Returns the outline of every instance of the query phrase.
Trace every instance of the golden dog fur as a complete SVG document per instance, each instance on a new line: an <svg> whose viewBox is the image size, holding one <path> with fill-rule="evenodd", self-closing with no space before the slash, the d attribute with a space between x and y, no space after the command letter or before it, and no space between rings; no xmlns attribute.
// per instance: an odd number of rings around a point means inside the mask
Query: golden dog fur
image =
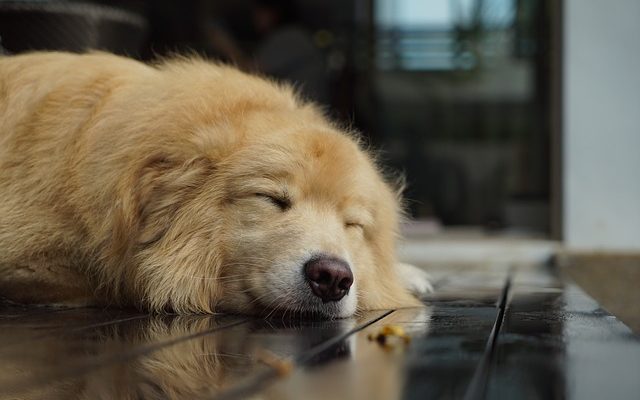
<svg viewBox="0 0 640 400"><path fill-rule="evenodd" d="M19 302L38 303L131 305L152 311L261 313L279 309L292 312L313 311L330 317L351 315L356 309L376 309L418 305L406 286L394 255L400 212L398 195L385 181L369 155L360 148L356 138L328 121L316 107L297 98L290 88L223 66L185 57L151 66L108 54L34 53L0 59L0 295ZM350 307L326 309L307 300L301 286L288 290L297 269L314 251L337 255L349 261L356 281ZM423 278L410 271L410 280Z"/></svg>

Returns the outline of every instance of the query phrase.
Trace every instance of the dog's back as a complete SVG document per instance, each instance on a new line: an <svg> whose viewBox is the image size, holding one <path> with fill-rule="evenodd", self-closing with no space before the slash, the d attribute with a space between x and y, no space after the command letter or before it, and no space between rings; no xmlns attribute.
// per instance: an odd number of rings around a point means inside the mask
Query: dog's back
<svg viewBox="0 0 640 400"><path fill-rule="evenodd" d="M149 68L144 65L122 58L101 54L81 56L64 53L35 53L24 55L0 58L0 292L4 295L18 300L39 297L48 302L84 296L84 279L69 267L69 260L75 258L79 264L83 262L83 245L87 239L80 216L72 200L77 193L77 181L73 166L82 145L86 124L90 124L113 87L113 81ZM48 283L43 286L32 284L35 282ZM35 297L32 290L39 290L39 294ZM77 255L68 253L77 249Z"/></svg>

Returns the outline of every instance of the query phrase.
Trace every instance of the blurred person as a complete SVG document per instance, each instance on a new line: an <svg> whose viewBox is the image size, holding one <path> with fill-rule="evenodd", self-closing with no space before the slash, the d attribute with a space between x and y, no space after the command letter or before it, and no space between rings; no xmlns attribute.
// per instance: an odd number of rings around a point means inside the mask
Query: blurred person
<svg viewBox="0 0 640 400"><path fill-rule="evenodd" d="M262 73L278 79L287 81L294 84L307 98L326 104L329 99L327 74L326 75L324 58L320 50L316 48L309 33L298 24L298 12L296 4L290 0L254 0L251 17L253 28L259 37L259 43L253 55L249 56L240 47L235 39L224 29L214 22L207 24L209 44L218 52L244 70Z"/></svg>

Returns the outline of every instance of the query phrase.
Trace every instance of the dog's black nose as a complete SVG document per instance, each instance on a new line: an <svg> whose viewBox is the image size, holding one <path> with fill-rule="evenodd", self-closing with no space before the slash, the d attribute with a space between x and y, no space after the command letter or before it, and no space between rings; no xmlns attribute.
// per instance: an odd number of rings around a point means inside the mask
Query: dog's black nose
<svg viewBox="0 0 640 400"><path fill-rule="evenodd" d="M305 276L314 294L323 300L323 302L336 301L340 300L348 293L350 288L353 283L353 275L349 266L346 262L336 258L328 257L319 257L311 260L305 264L304 269Z"/></svg>

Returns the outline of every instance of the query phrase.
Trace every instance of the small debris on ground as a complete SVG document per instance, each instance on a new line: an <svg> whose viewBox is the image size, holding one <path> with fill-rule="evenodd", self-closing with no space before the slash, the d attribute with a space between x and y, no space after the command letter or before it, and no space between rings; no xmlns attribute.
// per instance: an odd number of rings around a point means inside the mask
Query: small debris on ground
<svg viewBox="0 0 640 400"><path fill-rule="evenodd" d="M293 371L294 365L291 359L283 358L267 350L263 349L258 349L256 352L256 359L261 362L273 368L277 373L279 377L283 378L289 375Z"/></svg>
<svg viewBox="0 0 640 400"><path fill-rule="evenodd" d="M388 350L395 348L401 344L405 346L409 344L411 340L411 336L407 335L403 328L397 325L385 325L375 334L371 333L366 337L371 341L375 341L379 344L384 348Z"/></svg>

